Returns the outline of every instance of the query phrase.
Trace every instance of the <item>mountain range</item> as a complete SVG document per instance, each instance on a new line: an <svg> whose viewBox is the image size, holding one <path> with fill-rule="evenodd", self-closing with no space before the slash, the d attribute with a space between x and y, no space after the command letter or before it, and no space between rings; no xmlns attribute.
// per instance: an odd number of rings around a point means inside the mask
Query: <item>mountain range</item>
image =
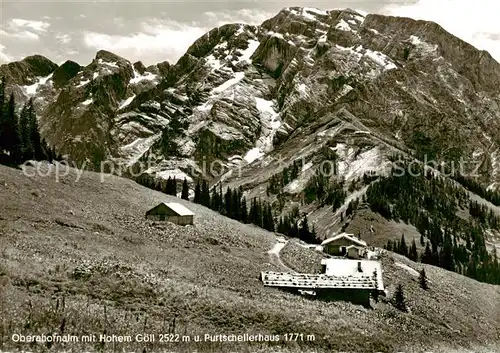
<svg viewBox="0 0 500 353"><path fill-rule="evenodd" d="M164 62L146 67L140 62L133 62L101 49L90 64L83 66L69 60L59 66L39 54L1 66L0 72L7 80L7 90L21 103L33 98L37 110L42 135L49 144L78 164L97 170L105 159L123 167L135 168L141 163L150 162L145 173L158 180L174 177L195 183L200 174L214 184L244 189L247 199L260 197L281 204L277 215L284 214L296 204L310 216L322 238L341 227L348 228L343 216L350 202L366 193L367 185L357 187L356 183L367 174L383 175L394 156L420 160L433 160L442 165L460 164L466 175L474 173L476 182L486 190L495 190L500 178L500 66L489 53L477 49L449 33L436 23L374 14L363 15L351 9L326 11L312 8L289 7L259 25L230 24L215 28L194 42L176 64ZM338 209L312 202L304 202L316 171L332 161L336 177L351 186ZM414 226L381 220L371 214L357 232L371 232L383 223L380 230L399 236L401 232L419 236ZM300 175L280 186L278 192L270 192L270 182L295 162L300 164ZM215 166L210 173L206 166Z"/></svg>

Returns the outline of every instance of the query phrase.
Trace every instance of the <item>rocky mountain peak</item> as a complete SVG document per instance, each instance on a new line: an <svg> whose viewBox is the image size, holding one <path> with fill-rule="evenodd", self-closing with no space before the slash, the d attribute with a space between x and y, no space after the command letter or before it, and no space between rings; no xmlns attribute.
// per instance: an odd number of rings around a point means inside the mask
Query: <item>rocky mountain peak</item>
<svg viewBox="0 0 500 353"><path fill-rule="evenodd" d="M6 64L0 66L0 75L5 76L6 80L12 84L28 85L33 84L41 77L45 77L51 74L58 66L58 65L41 55L33 55L27 57L20 61L17 61Z"/></svg>
<svg viewBox="0 0 500 353"><path fill-rule="evenodd" d="M53 71L59 66L47 58L41 55L34 55L26 57L21 61L25 63L30 67L32 73L36 76L46 76L53 72Z"/></svg>
<svg viewBox="0 0 500 353"><path fill-rule="evenodd" d="M197 58L205 57L207 55L219 44L230 41L237 42L241 34L245 38L245 34L251 33L255 33L257 28L254 26L239 24L227 24L213 29L198 39L188 48L187 53ZM241 40L245 40L242 37Z"/></svg>
<svg viewBox="0 0 500 353"><path fill-rule="evenodd" d="M108 66L113 66L113 64L121 64L122 66L129 65L129 61L122 57L106 50L99 50L96 54L94 61L98 64L108 64Z"/></svg>
<svg viewBox="0 0 500 353"><path fill-rule="evenodd" d="M136 71L141 74L144 74L145 70L146 72L146 67L144 65L141 61L138 61L134 63L133 66Z"/></svg>
<svg viewBox="0 0 500 353"><path fill-rule="evenodd" d="M64 86L74 77L82 70L82 66L75 62L70 60L68 60L54 70L52 78L55 86L59 88Z"/></svg>

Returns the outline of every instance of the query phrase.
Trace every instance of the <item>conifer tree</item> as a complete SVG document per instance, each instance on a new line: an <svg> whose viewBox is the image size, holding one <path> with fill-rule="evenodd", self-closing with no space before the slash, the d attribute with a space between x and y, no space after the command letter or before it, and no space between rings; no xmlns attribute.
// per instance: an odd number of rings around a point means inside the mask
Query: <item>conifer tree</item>
<svg viewBox="0 0 500 353"><path fill-rule="evenodd" d="M173 196L177 196L177 181L175 176L174 176L171 183L171 195Z"/></svg>
<svg viewBox="0 0 500 353"><path fill-rule="evenodd" d="M226 216L231 217L232 213L232 190L228 187L224 196L225 214Z"/></svg>
<svg viewBox="0 0 500 353"><path fill-rule="evenodd" d="M253 198L250 203L249 220L250 223L255 224L256 220L256 211L255 198Z"/></svg>
<svg viewBox="0 0 500 353"><path fill-rule="evenodd" d="M304 214L299 230L299 238L305 242L310 242L310 233L309 228L307 215L305 214Z"/></svg>
<svg viewBox="0 0 500 353"><path fill-rule="evenodd" d="M186 179L185 177L182 186L181 198L185 200L189 200L189 191L188 184Z"/></svg>
<svg viewBox="0 0 500 353"><path fill-rule="evenodd" d="M422 256L421 262L427 264L432 264L432 252L430 244L429 240L428 242L427 240L426 245L424 252Z"/></svg>
<svg viewBox="0 0 500 353"><path fill-rule="evenodd" d="M453 248L451 237L449 234L446 234L444 239L444 243L439 255L439 265L445 269L450 270L450 271L454 270Z"/></svg>
<svg viewBox="0 0 500 353"><path fill-rule="evenodd" d="M408 248L406 243L404 234L402 234L401 240L399 246L399 253L404 256L408 256Z"/></svg>
<svg viewBox="0 0 500 353"><path fill-rule="evenodd" d="M223 204L222 194L222 190L220 186L219 188L219 192L215 186L212 191L211 201L211 205L210 208L215 211L221 213L223 213L224 203Z"/></svg>
<svg viewBox="0 0 500 353"><path fill-rule="evenodd" d="M416 262L418 259L418 254L416 244L414 238L410 247L410 248L408 256L411 260Z"/></svg>
<svg viewBox="0 0 500 353"><path fill-rule="evenodd" d="M248 215L246 198L247 197L243 196L241 202L240 219L242 223L247 223L248 221Z"/></svg>
<svg viewBox="0 0 500 353"><path fill-rule="evenodd" d="M205 179L202 184L201 191L201 204L207 207L210 207L210 192L208 183Z"/></svg>
<svg viewBox="0 0 500 353"><path fill-rule="evenodd" d="M275 220L273 215L272 208L271 204L268 204L268 212L269 222L269 226L268 230L271 232L274 232L275 230Z"/></svg>
<svg viewBox="0 0 500 353"><path fill-rule="evenodd" d="M396 308L401 311L406 312L407 310L406 303L405 301L403 288L401 284L398 284L397 288L396 289L394 303Z"/></svg>
<svg viewBox="0 0 500 353"><path fill-rule="evenodd" d="M170 176L169 176L167 180L165 186L164 184L163 192L168 195L172 195L172 180Z"/></svg>
<svg viewBox="0 0 500 353"><path fill-rule="evenodd" d="M428 283L425 270L423 267L420 272L419 279L420 287L425 290L429 289L428 288Z"/></svg>
<svg viewBox="0 0 500 353"><path fill-rule="evenodd" d="M196 185L195 187L194 200L192 200L196 203L200 204L201 202L201 190L200 181L198 180Z"/></svg>
<svg viewBox="0 0 500 353"><path fill-rule="evenodd" d="M390 251L393 251L392 241L390 240L387 241L386 250Z"/></svg>
<svg viewBox="0 0 500 353"><path fill-rule="evenodd" d="M239 190L234 190L231 195L231 206L232 204L231 213L231 218L238 220L240 219L240 206L241 208L240 201L241 199L239 194Z"/></svg>

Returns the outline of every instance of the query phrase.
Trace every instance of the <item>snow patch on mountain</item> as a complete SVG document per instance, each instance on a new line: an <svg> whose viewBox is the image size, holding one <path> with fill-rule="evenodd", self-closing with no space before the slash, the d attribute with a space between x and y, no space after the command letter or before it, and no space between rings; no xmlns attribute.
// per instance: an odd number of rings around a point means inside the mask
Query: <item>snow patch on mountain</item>
<svg viewBox="0 0 500 353"><path fill-rule="evenodd" d="M309 13L313 13L314 14L326 16L328 15L328 11L322 10L317 8L305 7L304 10L305 11Z"/></svg>
<svg viewBox="0 0 500 353"><path fill-rule="evenodd" d="M363 22L364 24L365 18L365 17L361 15L355 15L353 16L355 20L359 22L359 24L360 26Z"/></svg>
<svg viewBox="0 0 500 353"><path fill-rule="evenodd" d="M360 46L356 48L356 50L362 52L364 56L368 57L381 67L385 71L397 68L397 67L392 61L389 57L382 53L365 48L364 49Z"/></svg>
<svg viewBox="0 0 500 353"><path fill-rule="evenodd" d="M45 77L40 77L39 76L38 81L31 85L24 86L24 89L27 95L30 96L35 95L39 87L43 85L49 80L50 80L52 76L52 72L51 74Z"/></svg>
<svg viewBox="0 0 500 353"><path fill-rule="evenodd" d="M337 99L338 99L344 96L353 90L353 87L347 84L343 85L341 90L338 94Z"/></svg>
<svg viewBox="0 0 500 353"><path fill-rule="evenodd" d="M301 83L298 85L297 86L297 90L299 93L301 97L307 97L308 95L306 85L307 84Z"/></svg>
<svg viewBox="0 0 500 353"><path fill-rule="evenodd" d="M257 141L256 146L248 151L243 158L247 163L251 163L256 160L262 157L273 149L273 140L276 133L281 126L281 120L278 113L276 113L273 107L274 103L273 101L262 99L264 98L255 97L256 107L259 112L261 124L261 135Z"/></svg>
<svg viewBox="0 0 500 353"><path fill-rule="evenodd" d="M260 44L260 42L252 39L248 41L248 47L242 52L242 56L239 58L239 62L242 62L251 63L250 57L251 57L259 46Z"/></svg>
<svg viewBox="0 0 500 353"><path fill-rule="evenodd" d="M334 46L339 50L343 52L348 52L349 57L349 61L356 62L360 63L365 58L374 63L376 67L382 70L382 72L397 68L394 62L386 55L380 52L371 50L360 45L355 46L351 47L343 47L337 44ZM372 70L369 74L370 77L378 76L378 70Z"/></svg>
<svg viewBox="0 0 500 353"><path fill-rule="evenodd" d="M90 80L81 80L79 84L75 87L79 88L84 86L88 84L89 82L90 84Z"/></svg>
<svg viewBox="0 0 500 353"><path fill-rule="evenodd" d="M161 137L162 133L158 133L151 136L144 138L139 138L135 140L131 143L127 145L120 147L120 151L122 155L126 161L125 166L129 167L133 165L142 157L145 152L149 150L154 143Z"/></svg>
<svg viewBox="0 0 500 353"><path fill-rule="evenodd" d="M136 96L134 95L130 97L129 97L125 100L121 102L118 108L118 110L120 110L124 108L130 104L134 99Z"/></svg>
<svg viewBox="0 0 500 353"><path fill-rule="evenodd" d="M245 73L243 72L236 72L234 77L228 80L219 86L213 89L214 94L215 93L220 93L226 90L239 83L245 77Z"/></svg>
<svg viewBox="0 0 500 353"><path fill-rule="evenodd" d="M383 155L378 147L375 147L358 155L356 150L352 147L348 148L343 144L338 144L335 149L337 152L339 158L338 167L338 174L344 176L346 180L349 180L357 177L361 177L368 172L381 172L385 170L386 165Z"/></svg>
<svg viewBox="0 0 500 353"><path fill-rule="evenodd" d="M130 79L130 84L136 84L142 81L149 81L153 82L157 81L158 77L158 76L150 72L145 71L142 75L135 70L134 71L134 77Z"/></svg>
<svg viewBox="0 0 500 353"><path fill-rule="evenodd" d="M261 138L259 140L260 146L256 146L262 148L264 152L270 152L273 148L273 139L276 132L281 126L281 120L279 114L280 113L276 113L273 107L274 103L273 101L267 100L260 98L256 97L256 106L260 113L262 130Z"/></svg>
<svg viewBox="0 0 500 353"><path fill-rule="evenodd" d="M195 108L196 109L201 112L207 112L211 110L214 104L208 101Z"/></svg>
<svg viewBox="0 0 500 353"><path fill-rule="evenodd" d="M107 62L102 59L100 59L99 58L98 63L102 65L106 65L114 68L119 68L119 67L116 62Z"/></svg>
<svg viewBox="0 0 500 353"><path fill-rule="evenodd" d="M81 103L81 104L86 106L91 104L92 102L93 104L93 100L94 99L90 98L86 100Z"/></svg>
<svg viewBox="0 0 500 353"><path fill-rule="evenodd" d="M310 169L313 165L313 162L309 162L305 164L304 164L302 168L302 172L303 172Z"/></svg>
<svg viewBox="0 0 500 353"><path fill-rule="evenodd" d="M211 67L212 71L213 71L217 70L223 66L223 65L219 59L215 58L216 57L212 54L208 56L205 58L207 64Z"/></svg>
<svg viewBox="0 0 500 353"><path fill-rule="evenodd" d="M288 12L289 11L294 14L294 15L299 16L307 20L314 21L318 21L318 20L315 15L325 15L329 14L319 9L312 8L308 7L305 8L301 8L297 10L292 8L288 8Z"/></svg>
<svg viewBox="0 0 500 353"><path fill-rule="evenodd" d="M349 24L342 19L341 19L337 25L335 27L336 29L344 31L353 31Z"/></svg>
<svg viewBox="0 0 500 353"><path fill-rule="evenodd" d="M325 33L326 34L322 34L319 38L317 42L317 44L323 44L327 42L327 34Z"/></svg>
<svg viewBox="0 0 500 353"><path fill-rule="evenodd" d="M255 147L248 151L244 157L242 158L249 164L259 159L265 155L259 147Z"/></svg>
<svg viewBox="0 0 500 353"><path fill-rule="evenodd" d="M419 52L423 55L436 54L438 50L438 45L434 45L426 42L419 37L414 35L413 35L409 37L409 42L416 47Z"/></svg>
<svg viewBox="0 0 500 353"><path fill-rule="evenodd" d="M281 33L273 32L275 31L270 31L266 33L271 37L275 37L281 39L285 40L284 39L284 37Z"/></svg>

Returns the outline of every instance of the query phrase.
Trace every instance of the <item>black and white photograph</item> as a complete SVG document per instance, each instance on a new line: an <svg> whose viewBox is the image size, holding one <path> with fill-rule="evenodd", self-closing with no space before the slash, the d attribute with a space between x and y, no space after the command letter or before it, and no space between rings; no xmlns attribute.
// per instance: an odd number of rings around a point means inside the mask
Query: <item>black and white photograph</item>
<svg viewBox="0 0 500 353"><path fill-rule="evenodd" d="M0 353L500 353L500 2L493 0L92 0L0 0Z"/></svg>

